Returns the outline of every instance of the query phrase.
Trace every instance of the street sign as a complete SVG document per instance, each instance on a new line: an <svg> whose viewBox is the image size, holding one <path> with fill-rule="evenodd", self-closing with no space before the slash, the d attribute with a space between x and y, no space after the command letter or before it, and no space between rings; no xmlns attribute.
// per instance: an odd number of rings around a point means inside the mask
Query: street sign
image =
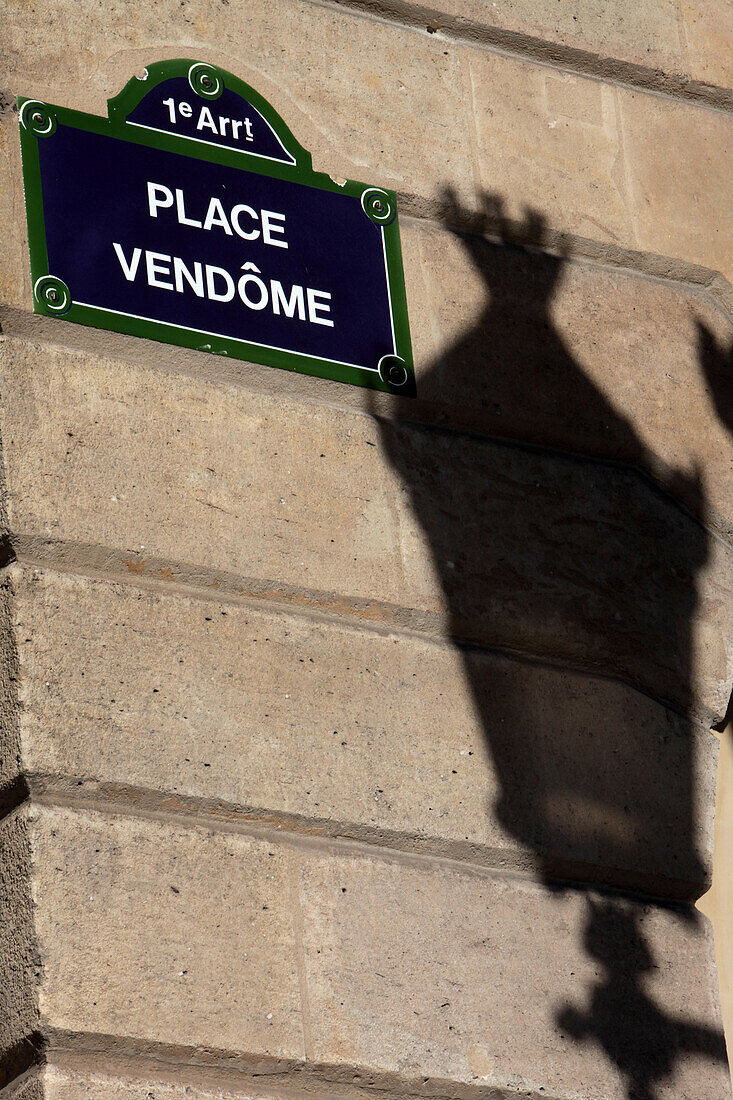
<svg viewBox="0 0 733 1100"><path fill-rule="evenodd" d="M107 119L24 98L18 100L34 311L74 322L411 396L415 390L395 194L388 190L313 172L311 159L266 99L224 70L191 59L153 64L109 102Z"/></svg>

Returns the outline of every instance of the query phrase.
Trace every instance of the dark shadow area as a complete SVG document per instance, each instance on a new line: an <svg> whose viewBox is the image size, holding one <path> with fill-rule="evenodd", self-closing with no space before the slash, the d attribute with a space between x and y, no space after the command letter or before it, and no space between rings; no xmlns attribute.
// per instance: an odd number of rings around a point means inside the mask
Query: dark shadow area
<svg viewBox="0 0 733 1100"><path fill-rule="evenodd" d="M726 1062L725 1038L719 1031L673 1018L652 1000L643 988L643 976L655 968L655 960L638 925L638 913L619 902L607 901L598 903L590 900L583 945L590 957L601 964L602 978L591 989L588 1008L582 1011L567 1006L558 1013L558 1024L578 1042L597 1042L627 1082L629 1100L655 1100L654 1084L672 1076L677 1057L694 1054Z"/></svg>
<svg viewBox="0 0 733 1100"><path fill-rule="evenodd" d="M468 404L492 389L483 407L486 437L379 419L383 447L400 477L407 504L430 551L424 571L433 575L449 618L450 636L460 649L501 792L492 812L512 839L534 853L549 889L592 881L688 903L704 891L707 876L697 849L694 782L695 746L704 731L690 713L695 696L690 631L698 603L696 580L708 557L708 535L680 500L701 516L705 503L701 478L679 469L658 484L660 465L625 418L588 378L554 327L550 306L566 260L540 251L546 233L542 216L530 211L522 236L537 248L491 244L479 234L454 233L482 281L486 298L472 326L430 367L429 391L457 393ZM682 1053L725 1060L723 1035L666 1014L643 987L652 953L627 901L588 901L584 949L602 968L602 979L588 991L587 1008L547 1006L559 1026L578 1042L595 1041L627 1082L629 1100L654 1100L655 1084L669 1077ZM710 349L706 371L721 400L730 376ZM495 231L503 216L500 200L486 196L484 222ZM451 226L467 224L473 216L449 196ZM539 661L513 661L496 651L529 653ZM679 906L680 919L693 923L697 918L691 903ZM579 455L565 453L575 428Z"/></svg>
<svg viewBox="0 0 733 1100"><path fill-rule="evenodd" d="M33 1067L43 1063L46 1040L42 1033L38 1031L34 1031L8 1048L0 1058L0 1089L10 1084Z"/></svg>
<svg viewBox="0 0 733 1100"><path fill-rule="evenodd" d="M733 436L733 342L727 348L719 343L715 336L705 324L697 321L699 358L718 417L729 433Z"/></svg>

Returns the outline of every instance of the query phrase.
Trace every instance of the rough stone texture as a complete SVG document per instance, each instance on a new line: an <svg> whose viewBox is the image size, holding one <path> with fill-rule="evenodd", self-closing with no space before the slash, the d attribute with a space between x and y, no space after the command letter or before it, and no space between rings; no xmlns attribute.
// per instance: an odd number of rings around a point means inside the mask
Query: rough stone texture
<svg viewBox="0 0 733 1100"><path fill-rule="evenodd" d="M255 399L235 386L220 387L153 371L120 370L112 364L25 345L15 360L18 377L10 384L17 396L5 405L23 418L6 417L4 436L11 481L11 523L17 531L103 544L146 556L163 555L302 586L325 587L350 596L373 595L395 601L404 600L393 484L378 453L376 427L365 417L346 416L327 407L307 409L267 398ZM40 369L29 370L29 353L36 359ZM55 365L44 379L49 354Z"/></svg>
<svg viewBox="0 0 733 1100"><path fill-rule="evenodd" d="M21 757L17 699L18 659L15 632L13 626L13 615L11 589L7 576L3 576L0 586L0 814L10 811L18 800L21 783Z"/></svg>
<svg viewBox="0 0 733 1100"><path fill-rule="evenodd" d="M733 25L730 17L731 13L728 0L709 0L704 4L693 3L688 0L681 0L680 8L690 63L690 71L693 78L729 88L733 85Z"/></svg>
<svg viewBox="0 0 733 1100"><path fill-rule="evenodd" d="M178 1044L258 1052L261 1056L303 1057L301 1011L287 855L270 843L238 835L124 817L33 809L34 831L36 924L44 965L40 997L41 1022L46 1026L77 1031L111 1033Z"/></svg>
<svg viewBox="0 0 733 1100"><path fill-rule="evenodd" d="M129 554L129 571L144 572L146 558L175 562L339 594L342 607L354 598L400 604L458 636L579 662L587 668L620 674L667 700L693 705L716 721L727 707L730 680L731 552L722 542L708 537L684 512L631 472L403 424L374 423L369 417L137 368L8 340L3 431L11 502L10 523L14 534L108 546Z"/></svg>
<svg viewBox="0 0 733 1100"><path fill-rule="evenodd" d="M35 1069L28 1072L7 1086L0 1094L3 1100L47 1100L49 1093L45 1085L45 1072Z"/></svg>
<svg viewBox="0 0 733 1100"><path fill-rule="evenodd" d="M24 816L16 812L0 820L0 1089L26 1068L29 1051L29 1038L37 1029L38 1018L37 1001L37 986L39 966L35 937L33 903L31 892L31 846Z"/></svg>
<svg viewBox="0 0 733 1100"><path fill-rule="evenodd" d="M488 5L484 0L401 0L376 4L370 0L368 8L386 13L421 8L434 11L439 17L430 20L430 31L440 30L440 13L452 20L469 20L480 26L542 40L548 54L554 45L598 55L600 72L606 59L609 76L616 60L729 88L731 84L729 12L726 0L706 0L704 7L685 0L648 0L636 4L623 0L609 7L603 0L584 0L583 5L549 0L499 0ZM160 38L159 27L166 27L165 43L188 44L192 41L220 43L233 55L243 50L237 13L221 13L214 4L187 2L183 17L175 18L175 10L162 7L159 25L143 13L130 20L127 4L120 4L104 25L94 5L88 4L76 16L71 7L61 8L53 28L62 41L71 41L80 28L89 26L91 40L87 49L96 55L102 45L102 33L106 27L113 51L144 46ZM256 16L274 32L269 42L263 33L256 46L268 50L267 63L262 64L263 76L275 66L278 76L286 71L279 53L283 24L305 34L313 24L320 30L329 15L309 14L307 6L281 3L257 9ZM51 43L23 11L9 22L8 39L19 61L21 56L33 75L45 75L41 62ZM378 38L380 30L372 24L372 29L353 33ZM82 72L83 54L78 63L73 56L68 60ZM421 40L430 44L431 38L423 32ZM301 75L294 57L292 69ZM339 18L337 8L330 25Z"/></svg>
<svg viewBox="0 0 733 1100"><path fill-rule="evenodd" d="M19 146L17 114L10 105L13 99L3 92L3 109L0 113L0 199L0 229L6 244L3 261L0 265L0 302L24 304L27 309L31 303L28 253Z"/></svg>
<svg viewBox="0 0 733 1100"><path fill-rule="evenodd" d="M591 466L473 440L382 425L383 443L403 478L401 527L405 549L405 571L413 601L432 612L446 606L454 634L493 640L508 647L582 662L584 667L611 671L648 687L656 696L687 702L699 694L692 683L698 675L706 684L707 702L726 709L729 686L730 553L636 477L620 470Z"/></svg>
<svg viewBox="0 0 733 1100"><path fill-rule="evenodd" d="M556 886L573 878L690 899L709 876L715 744L707 730L664 709L660 698L712 722L725 713L733 671L730 325L708 300L673 286L407 225L406 272L422 399L411 407L312 380L279 390L245 364L194 365L194 354L32 319L14 97L19 92L98 114L134 73L162 57L205 57L251 82L277 109L323 170L397 188L404 210L541 247L566 232L584 253L706 281L689 263L730 274L730 113L693 103L680 86L688 78L730 85L726 0L697 9L687 0L587 1L576 11L564 0L443 0L454 30L464 17L483 24L484 44L440 34L441 18L407 29L403 0L381 21L342 5L283 0L161 0L154 6L61 0L49 14L16 2L4 14L5 75L0 93L0 299L20 335L5 342L1 401L12 542L24 564L5 570L1 597L0 1050L5 1078L21 1073L34 1054L27 1038L43 1026L61 1063L12 1083L13 1100L256 1097L219 1070L243 1066L279 1094L373 1094L551 1096L556 1100L713 1100L729 1097L708 928L692 911ZM630 63L677 97L629 90ZM505 31L524 57L498 49ZM537 62L556 52L567 71ZM531 867L536 881L505 872Z"/></svg>
<svg viewBox="0 0 733 1100"><path fill-rule="evenodd" d="M53 34L21 4L13 4L6 21L7 80L41 85L72 100L67 103L85 110L106 110L106 102L147 62L168 57L206 56L206 60L226 66L272 101L298 139L313 153L315 169L360 178L360 173L377 170L378 176L364 181L398 186L419 193L449 180L468 191L472 181L468 119L460 104L463 92L457 51L448 45L397 26L359 19L345 10L289 0L252 0L245 10L200 0L188 0L182 14L178 0L162 0L155 13L123 0L114 12L104 11L92 0L75 4L65 0L54 13ZM84 34L85 51L75 49L61 62L65 45L75 43ZM114 87L95 69L101 63L112 66Z"/></svg>
<svg viewBox="0 0 733 1100"><path fill-rule="evenodd" d="M729 170L732 123L728 113L630 90L485 51L471 53L468 59L476 118L479 170L484 190L504 200L508 217L521 221L527 207L544 216L552 228L584 237L677 258L718 270L730 279L731 233L728 214L732 176ZM698 186L702 172L707 186Z"/></svg>
<svg viewBox="0 0 733 1100"><path fill-rule="evenodd" d="M406 635L365 631L296 615L272 614L232 603L156 592L75 577L16 569L15 596L23 714L24 768L32 776L70 777L69 786L110 783L226 803L266 815L290 815L323 829L379 841L385 833L402 846L430 842L429 849L500 862L579 864L582 874L616 882L623 874L658 892L699 893L710 872L715 756L713 735L617 683L437 644Z"/></svg>
<svg viewBox="0 0 733 1100"><path fill-rule="evenodd" d="M167 1074L179 1080L161 1080L161 1072L135 1072L137 1068L133 1065L118 1075L94 1067L94 1059L90 1058L90 1068L62 1068L52 1064L44 1068L40 1076L38 1098L45 1100L180 1100L243 1100L300 1100L295 1094L243 1086L237 1087L231 1080L231 1075L213 1072L210 1085L195 1082L200 1073L193 1067L178 1067L177 1072L169 1070ZM27 1100L24 1094L16 1100Z"/></svg>
<svg viewBox="0 0 733 1100"><path fill-rule="evenodd" d="M365 858L332 858L306 861L302 873L306 961L314 1058L372 1065L408 1076L433 1076L488 1085L510 1084L515 1090L596 1100L626 1097L623 1064L633 1067L661 1043L674 1068L669 1079L661 1072L654 1094L660 1098L728 1097L729 1081L725 1063L673 1053L686 1025L702 1025L720 1059L722 1039L716 1005L711 935L705 922L689 925L679 915L619 901L569 894L549 894L535 884L470 875L447 869L412 869ZM627 1032L620 1036L618 1018L606 1021L616 1034L605 1031L603 1014L617 997L625 1006ZM595 1027L618 1054L610 1060L598 1050Z"/></svg>
<svg viewBox="0 0 733 1100"><path fill-rule="evenodd" d="M733 426L727 388L733 323L705 294L683 284L652 279L607 266L561 258L434 228L419 220L406 218L401 232L419 397L442 422L486 433L632 463L649 472L726 537L733 538ZM146 351L157 364L174 366L195 361L200 373L219 371L235 379L267 376L271 391L293 381L292 374L244 364L222 364L222 360L50 320L37 329L39 338L144 362ZM361 390L307 378L297 395L358 408L369 402ZM16 313L5 323L9 335L23 323ZM697 469L704 484L697 486L691 476ZM415 403L407 402L403 412L410 414Z"/></svg>
<svg viewBox="0 0 733 1100"><path fill-rule="evenodd" d="M678 913L616 899L548 892L537 884L452 868L295 848L165 823L43 807L33 811L37 920L44 959L41 1011L45 1026L247 1052L302 1056L302 1023L308 1061L402 1075L403 1080L433 1078L577 1097L580 1082L585 1100L621 1100L628 1068L636 1074L639 1058L662 1045L666 1056L653 1075L659 1098L730 1097L713 986L713 960L707 922L693 922ZM603 1008L621 996L629 1025L624 1046L604 1055L592 1038L596 1027L605 1040ZM300 997L295 974L297 943L303 950Z"/></svg>

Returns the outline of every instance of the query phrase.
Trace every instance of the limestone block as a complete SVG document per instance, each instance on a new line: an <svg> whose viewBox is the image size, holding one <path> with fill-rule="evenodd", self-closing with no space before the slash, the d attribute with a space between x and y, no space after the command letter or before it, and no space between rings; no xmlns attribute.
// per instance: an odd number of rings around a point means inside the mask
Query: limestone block
<svg viewBox="0 0 733 1100"><path fill-rule="evenodd" d="M249 394L235 385L215 386L185 377L116 367L102 358L18 345L15 363L19 388L7 402L4 441L11 464L11 524L16 530L116 547L141 557L164 556L300 586L333 589L345 596L371 596L404 602L392 479L381 460L375 426L366 416L349 416L325 406L299 410L298 403ZM50 376L30 367L30 357L54 363Z"/></svg>
<svg viewBox="0 0 733 1100"><path fill-rule="evenodd" d="M696 4L686 0L680 0L680 13L690 60L690 71L693 78L727 88L733 87L733 30L730 7L728 0L709 0L704 4Z"/></svg>
<svg viewBox="0 0 733 1100"><path fill-rule="evenodd" d="M527 204L546 214L552 227L614 247L648 250L729 273L730 238L725 229L730 196L725 148L729 141L729 115L682 100L619 90L615 85L451 41L390 21L367 19L339 7L277 0L247 4L246 13L204 0L192 0L183 19L174 0L164 0L152 15L122 4L112 15L92 4L64 1L55 10L52 34L25 4L12 4L6 18L7 62L0 146L6 152L0 218L5 244L0 292L7 303L28 307L30 295L25 254L24 210L13 98L19 93L102 114L107 99L148 62L172 56L203 56L232 70L268 97L303 144L313 151L316 169L393 187L421 203L440 198L445 187L453 187L468 207L475 207L474 161L483 188L504 198L512 218L519 221ZM610 34L609 50L615 41L635 44L652 67L676 56L678 33L672 0L657 0L656 5L616 5L611 20L604 4L585 9L581 21L600 34ZM578 23L576 10L540 13L526 0L491 8L498 26L517 27L535 14L529 33L569 42ZM691 20L689 35L700 38L699 55L706 55L717 20ZM672 196L651 192L654 178L675 182ZM695 183L703 174L716 185L701 188ZM680 225L678 204L686 204Z"/></svg>
<svg viewBox="0 0 733 1100"><path fill-rule="evenodd" d="M698 903L700 908L710 919L714 929L717 964L719 979L722 1016L730 1048L733 1044L733 928L730 915L733 909L733 732L729 724L720 736L720 755L717 773L717 790L715 820L715 839L712 888Z"/></svg>
<svg viewBox="0 0 733 1100"><path fill-rule="evenodd" d="M586 1100L623 1100L635 1086L654 1084L653 1094L659 1098L730 1097L730 1085L718 1009L711 933L707 921L621 900L574 893L548 893L532 882L468 874L453 869L413 867L347 856L307 861L302 870L303 921L314 1058L364 1064L415 1078L434 1077L498 1088L507 1087L525 1095L581 1096Z"/></svg>
<svg viewBox="0 0 733 1100"><path fill-rule="evenodd" d="M589 238L634 247L635 241L628 197L622 140L618 125L616 92L612 86L569 73L488 52L476 53L467 58L470 69L476 119L479 168L483 189L504 201L507 215L521 221L528 206L545 217L552 228Z"/></svg>
<svg viewBox="0 0 733 1100"><path fill-rule="evenodd" d="M521 222L529 207L546 218L551 228L627 248L656 253L716 270L731 278L731 247L729 210L732 184L729 170L731 127L730 114L686 102L623 88L492 53L479 51L468 55L476 120L479 169L484 190L504 201L507 216Z"/></svg>
<svg viewBox="0 0 733 1100"><path fill-rule="evenodd" d="M9 520L15 536L110 548L132 573L145 573L147 559L155 561L155 576L171 580L183 562L218 586L217 569L236 587L267 581L275 591L291 585L290 598L462 638L579 663L587 669L620 675L665 700L694 705L705 720L722 718L729 698L732 565L730 549L632 471L404 423L374 420L357 412L252 393L242 388L119 364L97 357L7 340L3 436L9 487ZM693 493L697 474L679 474Z"/></svg>
<svg viewBox="0 0 733 1100"><path fill-rule="evenodd" d="M113 1034L197 1047L225 1048L281 1057L303 1057L301 1013L287 856L270 844L239 835L123 817L34 808L35 920L44 966L40 998L41 1023L52 1028Z"/></svg>
<svg viewBox="0 0 733 1100"><path fill-rule="evenodd" d="M16 642L13 626L12 596L6 575L0 583L0 816L10 811L19 799L22 781L20 777L20 761L21 755L17 700L18 664Z"/></svg>
<svg viewBox="0 0 733 1100"><path fill-rule="evenodd" d="M41 807L32 811L36 918L43 958L40 998L42 1024L57 1031L101 1034L132 1043L171 1043L324 1064L331 1074L357 1066L376 1073L398 1074L404 1088L425 1078L575 1098L581 1081L586 1100L622 1100L630 1083L654 1084L659 1098L707 1096L714 1100L730 1097L708 924L683 912L586 893L547 891L537 883L418 860L382 859L310 845L298 847L156 820ZM302 954L298 992L296 946Z"/></svg>
<svg viewBox="0 0 733 1100"><path fill-rule="evenodd" d="M629 166L629 188L638 243L642 250L681 257L720 272L729 279L733 276L731 222L728 213L732 197L733 177L730 168L733 157L733 120L728 112L692 108L680 110L674 102L663 97L650 97L627 90L619 90L618 99L623 135Z"/></svg>
<svg viewBox="0 0 733 1100"><path fill-rule="evenodd" d="M644 278L619 269L540 254L434 228L416 219L406 219L402 226L403 254L419 396L442 422L486 433L632 463L658 477L673 495L689 490L682 501L729 538L733 537L733 423L726 383L733 333L731 322L705 295L682 284ZM147 355L172 365L194 354L117 336L114 351L142 362ZM103 350L104 335L51 319L44 334L72 344L99 338L94 346ZM331 383L323 396L359 407L361 392ZM275 389L288 375L263 368ZM696 468L705 482L703 487L686 481ZM252 374L251 366L234 367L231 376ZM222 363L210 356L196 356L205 366ZM309 378L301 387L304 394L319 385Z"/></svg>
<svg viewBox="0 0 733 1100"><path fill-rule="evenodd" d="M697 896L708 879L711 856L717 742L712 735L619 683L395 634L224 602L15 567L15 630L19 640L24 769L34 785L36 779L90 792L106 784L159 793L158 803L175 805L175 797L201 799L219 817L235 811L300 828L491 862L639 886L650 892Z"/></svg>

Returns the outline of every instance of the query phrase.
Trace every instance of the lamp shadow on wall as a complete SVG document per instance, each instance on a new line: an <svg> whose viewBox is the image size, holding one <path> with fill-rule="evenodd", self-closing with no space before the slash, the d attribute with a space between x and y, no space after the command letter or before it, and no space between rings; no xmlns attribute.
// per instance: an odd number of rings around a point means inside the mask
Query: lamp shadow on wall
<svg viewBox="0 0 733 1100"><path fill-rule="evenodd" d="M643 893L664 897L679 921L698 920L692 901L702 892L705 876L698 853L694 798L695 738L692 626L697 604L696 577L708 558L708 536L691 514L704 514L704 490L698 474L661 466L625 416L594 385L555 328L550 307L566 261L541 250L546 237L543 216L530 211L520 231L524 246L505 243L518 232L506 221L500 199L487 195L479 219L448 193L446 223L480 277L486 297L474 324L433 363L421 386L479 410L483 435L470 438L432 427L405 431L398 422L378 417L384 449L401 480L409 508L421 529L448 613L450 637L459 648L501 791L490 811L511 839L531 851L548 891L588 888L583 945L599 976L590 989L570 990L563 1003L548 1006L548 1014L569 1042L595 1043L623 1076L630 1100L655 1100L655 1086L673 1075L677 1058L693 1054L725 1062L724 1036L665 1010L647 989L647 976L656 964L644 930ZM487 638L495 650L531 654L534 660L503 661L481 647ZM720 368L708 340L709 378ZM488 230L505 244L491 244L482 234Z"/></svg>

